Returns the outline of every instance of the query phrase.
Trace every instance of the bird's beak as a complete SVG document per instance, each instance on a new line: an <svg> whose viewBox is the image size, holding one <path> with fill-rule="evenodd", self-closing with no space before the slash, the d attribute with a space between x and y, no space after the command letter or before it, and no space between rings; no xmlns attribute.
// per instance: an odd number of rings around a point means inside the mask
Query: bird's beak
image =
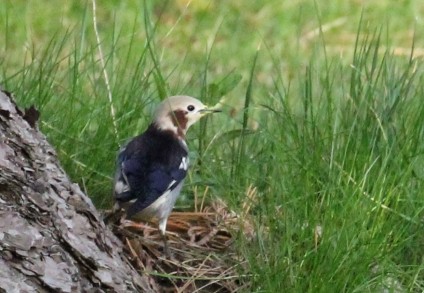
<svg viewBox="0 0 424 293"><path fill-rule="evenodd" d="M222 110L215 108L210 108L206 107L206 108L200 110L199 112L203 115L205 115L215 113L222 112Z"/></svg>

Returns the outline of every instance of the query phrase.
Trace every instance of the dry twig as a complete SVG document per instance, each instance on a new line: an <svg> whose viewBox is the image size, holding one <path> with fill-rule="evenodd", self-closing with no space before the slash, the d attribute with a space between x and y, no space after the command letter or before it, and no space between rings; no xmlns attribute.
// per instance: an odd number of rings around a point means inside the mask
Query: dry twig
<svg viewBox="0 0 424 293"><path fill-rule="evenodd" d="M167 235L172 257L168 258L164 257L161 237L155 225L122 221L116 234L124 238L126 252L136 268L142 271L142 275L146 276L153 288L159 292L237 292L241 289L245 290L249 285L247 278L239 274L240 268L246 266L246 263L231 246L234 241L234 234L241 229L246 237L251 238L254 232L251 224L247 222L247 213L250 207L246 206L242 217L230 211L223 201L216 201L211 204L200 209L196 212L173 212L168 221L168 228ZM253 187L248 190L250 200L254 201L256 191Z"/></svg>

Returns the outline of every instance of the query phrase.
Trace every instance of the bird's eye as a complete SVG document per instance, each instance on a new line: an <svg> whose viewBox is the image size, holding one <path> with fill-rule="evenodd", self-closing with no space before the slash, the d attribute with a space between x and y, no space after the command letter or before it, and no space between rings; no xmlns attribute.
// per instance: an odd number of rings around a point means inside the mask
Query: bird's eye
<svg viewBox="0 0 424 293"><path fill-rule="evenodd" d="M189 105L187 108L187 110L191 112L192 111L196 108L192 105Z"/></svg>

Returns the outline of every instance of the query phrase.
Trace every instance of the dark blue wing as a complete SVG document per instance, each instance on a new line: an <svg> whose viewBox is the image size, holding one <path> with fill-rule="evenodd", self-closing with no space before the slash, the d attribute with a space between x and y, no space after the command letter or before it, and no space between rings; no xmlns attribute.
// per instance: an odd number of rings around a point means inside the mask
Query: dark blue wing
<svg viewBox="0 0 424 293"><path fill-rule="evenodd" d="M146 133L132 140L121 152L118 157L117 170L115 177L115 197L118 202L136 201L131 205L127 215L130 216L142 210L150 205L165 192L169 189L173 190L186 176L187 168L187 151L175 137L170 137L160 133L152 133L148 131Z"/></svg>
<svg viewBox="0 0 424 293"><path fill-rule="evenodd" d="M127 213L127 217L130 218L150 205L163 194L169 190L174 190L181 182L185 178L186 174L186 170L181 169L177 168L172 168L160 166L156 166L156 168L151 169L147 176L147 181L148 191L145 187L137 189L143 193L136 195L136 200L128 209Z"/></svg>
<svg viewBox="0 0 424 293"><path fill-rule="evenodd" d="M186 170L178 168L178 166L166 167L159 165L157 165L152 168L148 174L148 183L152 191L156 194L160 195L164 193L168 189L173 189L185 178L186 174Z"/></svg>

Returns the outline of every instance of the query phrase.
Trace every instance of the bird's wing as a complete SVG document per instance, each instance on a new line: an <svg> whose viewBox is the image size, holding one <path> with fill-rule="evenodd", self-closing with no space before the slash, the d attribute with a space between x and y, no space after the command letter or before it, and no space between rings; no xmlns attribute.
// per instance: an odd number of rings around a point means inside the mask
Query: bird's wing
<svg viewBox="0 0 424 293"><path fill-rule="evenodd" d="M167 160L152 160L151 153L145 149L148 147L140 137L136 149L130 144L124 149L123 149L118 157L118 166L115 178L115 198L120 202L130 202L131 204L127 212L127 216L130 217L152 204L156 199L169 190L173 190L185 177L187 172L188 162L186 150L174 152L171 159Z"/></svg>
<svg viewBox="0 0 424 293"><path fill-rule="evenodd" d="M179 168L174 166L173 167L167 166L159 166L157 165L148 172L146 181L148 188L143 190L140 188L140 192L137 196L136 201L128 208L127 215L130 219L134 215L143 210L157 200L160 196L169 191L173 191L184 179L186 175L186 169Z"/></svg>

